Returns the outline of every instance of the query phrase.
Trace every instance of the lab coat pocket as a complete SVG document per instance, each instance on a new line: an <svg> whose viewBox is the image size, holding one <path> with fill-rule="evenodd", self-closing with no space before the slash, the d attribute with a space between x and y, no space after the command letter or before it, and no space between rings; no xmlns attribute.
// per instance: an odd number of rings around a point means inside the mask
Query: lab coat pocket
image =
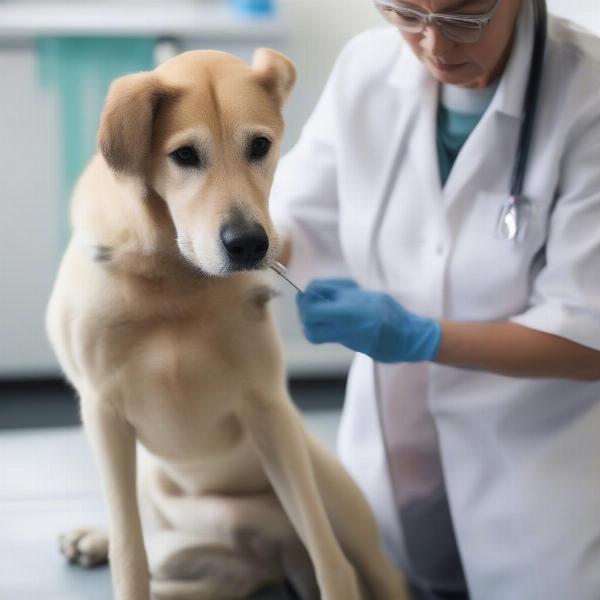
<svg viewBox="0 0 600 600"><path fill-rule="evenodd" d="M507 216L509 207L507 194L503 193L480 191L458 222L453 255L448 266L448 287L449 291L448 318L467 320L498 320L520 312L526 305L530 295L535 261L539 260L545 237L544 215L538 202L529 201L517 208L516 222L501 223ZM505 230L513 227L514 239L507 239L499 229L499 221Z"/></svg>

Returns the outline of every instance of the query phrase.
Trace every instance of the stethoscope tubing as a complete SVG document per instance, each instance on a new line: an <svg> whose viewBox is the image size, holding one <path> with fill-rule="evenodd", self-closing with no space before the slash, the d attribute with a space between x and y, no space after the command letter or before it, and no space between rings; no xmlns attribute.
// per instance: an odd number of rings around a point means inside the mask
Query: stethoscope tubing
<svg viewBox="0 0 600 600"><path fill-rule="evenodd" d="M535 28L535 36L528 81L523 108L523 120L519 135L510 191L510 196L516 199L522 195L527 166L537 113L543 68L547 35L547 9L545 0L532 0L533 5Z"/></svg>

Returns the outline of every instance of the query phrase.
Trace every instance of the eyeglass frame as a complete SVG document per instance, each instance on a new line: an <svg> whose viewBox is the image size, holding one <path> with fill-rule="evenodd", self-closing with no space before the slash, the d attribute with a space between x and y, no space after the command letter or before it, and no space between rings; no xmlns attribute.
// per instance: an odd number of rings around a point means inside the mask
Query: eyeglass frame
<svg viewBox="0 0 600 600"><path fill-rule="evenodd" d="M412 31L409 29L404 29L400 24L392 23L406 33L422 34L428 26L433 25L440 30L443 35L447 37L444 27L439 27L445 22L449 22L456 25L460 28L461 22L471 25L477 25L479 33L477 39L470 41L462 41L450 38L451 41L462 43L475 43L479 41L484 30L489 24L494 16L500 2L500 0L496 0L489 11L487 13L476 15L467 15L443 13L430 13L410 8L405 6L401 7L392 0L374 0L374 4L378 10L383 13L387 9L400 15L400 10L406 11L417 18L421 26L420 31ZM384 14L383 16L388 20ZM454 21L458 23L452 23Z"/></svg>

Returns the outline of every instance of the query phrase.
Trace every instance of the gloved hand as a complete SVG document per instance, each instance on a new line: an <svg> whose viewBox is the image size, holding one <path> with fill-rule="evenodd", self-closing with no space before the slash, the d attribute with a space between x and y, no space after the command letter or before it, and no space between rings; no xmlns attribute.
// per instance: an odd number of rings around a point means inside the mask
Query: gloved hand
<svg viewBox="0 0 600 600"><path fill-rule="evenodd" d="M441 339L441 326L436 320L418 316L406 310L388 294L361 289L352 279L321 279L312 281L304 292L297 295L296 300L306 339L313 343L338 342L351 349L365 354L377 361L386 363L431 361L437 356Z"/></svg>

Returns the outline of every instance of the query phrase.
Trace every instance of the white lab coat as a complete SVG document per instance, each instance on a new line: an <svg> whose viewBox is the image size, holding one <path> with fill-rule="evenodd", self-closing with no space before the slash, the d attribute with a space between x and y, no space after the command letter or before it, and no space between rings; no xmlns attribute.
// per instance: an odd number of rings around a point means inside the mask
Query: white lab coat
<svg viewBox="0 0 600 600"><path fill-rule="evenodd" d="M407 308L421 315L459 321L509 320L600 350L600 41L551 16L537 124L524 188L532 207L524 241L515 244L494 237L500 205L507 199L533 42L533 25L529 2L523 2L513 52L491 104L460 153L443 190L440 181L435 141L438 86L392 27L359 34L341 53L323 94L296 147L282 161L273 186L272 209L276 222L293 240L290 273L301 282L347 269L362 286L385 289ZM381 366L383 403L396 412L390 420L398 434L394 443L405 481L396 481L401 500L436 495L442 467L453 524L472 600L598 600L600 596L600 382L513 378L486 372L425 364ZM407 548L422 534L435 563L452 544L437 553L436 530L453 537L437 519L420 519L417 532L399 526L391 487L376 413L372 361L359 353L352 366L339 436L340 457L372 503L391 557L422 585L433 582L450 589L457 582L413 560ZM401 156L390 197L383 198L396 152Z"/></svg>

